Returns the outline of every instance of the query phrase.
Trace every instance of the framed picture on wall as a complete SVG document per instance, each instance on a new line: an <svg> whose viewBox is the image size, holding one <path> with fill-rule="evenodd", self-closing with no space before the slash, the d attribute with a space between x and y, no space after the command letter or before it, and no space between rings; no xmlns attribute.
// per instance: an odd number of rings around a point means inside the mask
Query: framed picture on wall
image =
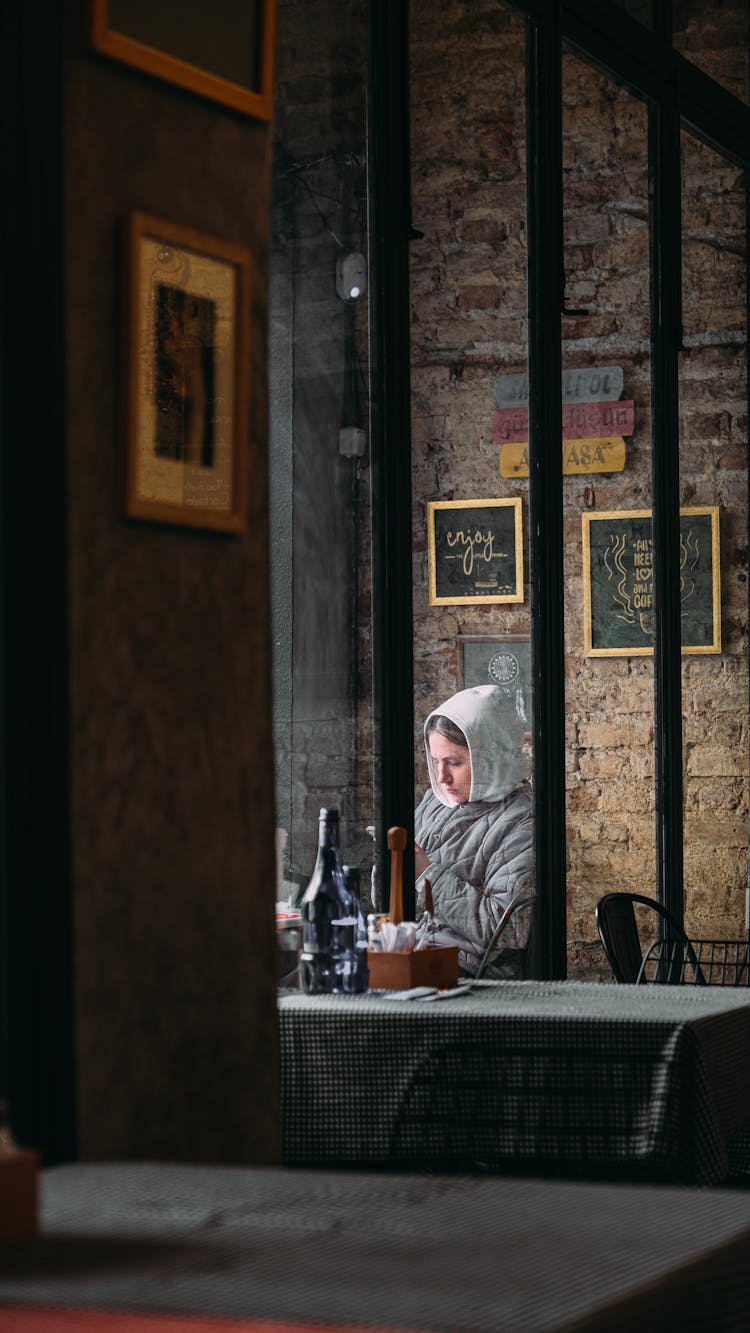
<svg viewBox="0 0 750 1333"><path fill-rule="evenodd" d="M177 6L154 3L150 0L87 0L87 41L92 50L253 117L269 122L273 113L273 76L276 0L245 0L241 5L232 0L221 0Z"/></svg>
<svg viewBox="0 0 750 1333"><path fill-rule="evenodd" d="M429 585L429 603L435 605L522 602L524 595L522 529L522 502L520 498L427 502Z"/></svg>
<svg viewBox="0 0 750 1333"><path fill-rule="evenodd" d="M246 527L248 447L250 252L246 247L134 211L126 218L124 230L124 443L122 477L125 514L129 517L237 533Z"/></svg>
<svg viewBox="0 0 750 1333"><path fill-rule="evenodd" d="M591 657L653 655L654 625L652 521L651 510L589 512L582 515L584 618L584 654ZM720 549L718 506L681 508L680 512L680 554L681 650L684 655L721 653Z"/></svg>
<svg viewBox="0 0 750 1333"><path fill-rule="evenodd" d="M519 718L526 730L532 730L532 672L530 635L511 634L493 636L461 635L457 637L458 660L457 665L458 689L490 684L499 688L513 703Z"/></svg>

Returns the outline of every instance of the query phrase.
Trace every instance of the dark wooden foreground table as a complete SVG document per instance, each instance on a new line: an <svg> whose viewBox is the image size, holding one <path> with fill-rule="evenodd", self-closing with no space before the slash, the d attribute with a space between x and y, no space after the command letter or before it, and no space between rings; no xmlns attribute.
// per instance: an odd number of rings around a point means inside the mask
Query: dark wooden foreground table
<svg viewBox="0 0 750 1333"><path fill-rule="evenodd" d="M30 1307L65 1310L133 1311L300 1323L307 1328L418 1330L449 1333L628 1333L635 1329L679 1329L681 1333L744 1333L750 1326L750 1194L738 1191L499 1178L133 1164L81 1164L45 1170L41 1184L42 1236L0 1251L0 1331L34 1328L20 1318ZM123 1324L102 1319L101 1329Z"/></svg>
<svg viewBox="0 0 750 1333"><path fill-rule="evenodd" d="M398 993L312 997L294 991L280 994L284 1160L291 1165L373 1165L422 1169L480 1169L614 1179L715 1184L729 1177L729 1144L750 1122L750 993L723 988L613 986L570 982L483 982L456 998L402 999Z"/></svg>

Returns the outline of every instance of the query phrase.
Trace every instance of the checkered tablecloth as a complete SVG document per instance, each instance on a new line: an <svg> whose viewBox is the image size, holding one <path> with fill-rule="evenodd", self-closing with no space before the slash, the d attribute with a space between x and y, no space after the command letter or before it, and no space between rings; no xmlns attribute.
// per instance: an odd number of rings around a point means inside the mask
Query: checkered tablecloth
<svg viewBox="0 0 750 1333"><path fill-rule="evenodd" d="M728 1144L750 1124L750 996L724 988L638 987L534 981L481 983L459 997L405 1000L383 992L354 997L285 994L279 998L282 1062L283 1157L289 1165L379 1165L447 1170L485 1169L620 1179L717 1183L728 1177Z"/></svg>
<svg viewBox="0 0 750 1333"><path fill-rule="evenodd" d="M236 1320L266 1321L254 1333L302 1333L299 1324L326 1333L607 1333L657 1329L690 1333L746 1333L750 1325L750 1194L746 1191L594 1182L269 1168L260 1169L141 1163L91 1163L52 1168L41 1173L41 1235L20 1245L0 1247L0 1328L41 1333L45 1326L37 1311L107 1311L101 1329L148 1333L133 1312L167 1316L170 1333L176 1316L210 1316L233 1333ZM83 1333L91 1323L80 1316L67 1327Z"/></svg>

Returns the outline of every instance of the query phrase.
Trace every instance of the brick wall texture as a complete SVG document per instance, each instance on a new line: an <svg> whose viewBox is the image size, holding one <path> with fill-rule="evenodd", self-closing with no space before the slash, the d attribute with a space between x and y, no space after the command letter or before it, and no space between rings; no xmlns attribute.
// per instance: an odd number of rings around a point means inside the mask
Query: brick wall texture
<svg viewBox="0 0 750 1333"><path fill-rule="evenodd" d="M412 206L416 236L410 250L416 798L427 783L421 734L425 714L462 685L459 636L528 635L530 628L527 478L502 478L492 428L497 377L527 370L525 31L522 15L499 0L441 0L410 0ZM560 323L564 369L621 366L624 398L635 405L623 471L564 477L564 570L569 975L610 978L595 936L594 905L611 888L656 893L653 660L642 656L588 657L584 655L582 514L651 507L652 463L648 144L647 105L570 51L563 68L566 311ZM685 132L682 145L683 191L684 348L680 365L680 504L720 508L722 652L682 657L686 918L695 933L735 936L744 932L748 807L747 395L744 177L740 169ZM337 466L335 432L319 425L328 417L337 425L341 391L342 311L331 282L340 237L362 249L368 242L351 194L362 200L367 157L366 88L367 5L339 0L281 0L276 186L287 180L286 206L277 188L273 247L277 262L287 261L295 283L295 485L303 478L306 453L329 471ZM289 746L299 873L311 864L316 805L332 800L332 774L352 783L352 753L358 754L357 787L341 800L350 848L377 812L372 809L371 590L368 453L357 467L359 620L339 652L357 683L356 718L350 723L351 692L342 694L339 718L309 710L277 721L277 753ZM427 501L520 497L523 506L525 590L520 604L429 605L426 521ZM735 94L748 99L746 0L675 4L675 42L684 53ZM379 368L367 357L367 307L356 313L363 385ZM295 524L295 579L306 597L309 565ZM300 697L304 664L294 664L295 689ZM621 7L640 15L642 0L630 0ZM318 362L305 348L325 347ZM314 505L313 493L294 504Z"/></svg>
<svg viewBox="0 0 750 1333"><path fill-rule="evenodd" d="M421 787L426 780L420 745L424 714L462 684L456 637L529 633L528 482L502 478L491 425L497 376L527 369L524 21L494 0L446 0L437 24L433 5L413 0L411 26L413 217L422 238L412 242L411 275L415 674L415 741ZM565 660L569 974L594 978L609 975L596 939L594 905L612 888L656 893L653 659L639 656L585 657L583 647L582 512L650 508L652 461L647 110L643 102L570 52L563 68L566 309L581 312L561 319L564 369L613 365L624 369L623 398L635 402L624 471L564 478ZM747 405L744 175L740 169L685 132L682 145L683 193L684 344L680 378L680 504L720 506L722 652L682 656L686 920L696 934L734 936L744 933L748 803L747 552ZM523 605L429 605L426 501L514 496L523 500L526 586ZM704 5L682 15L681 41L687 53L703 56L700 26L703 22L712 71L736 94L747 90L747 45L735 42L745 9L724 5L722 23Z"/></svg>

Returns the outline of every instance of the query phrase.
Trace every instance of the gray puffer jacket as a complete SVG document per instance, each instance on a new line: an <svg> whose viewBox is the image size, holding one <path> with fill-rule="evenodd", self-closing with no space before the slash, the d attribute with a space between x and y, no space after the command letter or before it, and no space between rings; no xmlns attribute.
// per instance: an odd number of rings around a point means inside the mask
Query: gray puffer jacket
<svg viewBox="0 0 750 1333"><path fill-rule="evenodd" d="M455 695L434 712L450 718L466 736L472 764L472 784L468 801L458 805L435 782L427 737L425 741L432 788L424 796L415 813L415 841L429 857L430 866L417 882L417 921L424 911L424 878L429 879L435 907L436 943L459 945L459 965L464 973L474 974L493 931L508 904L534 892L533 807L531 787L523 775L527 767L522 751L522 730L512 702L495 686L480 686ZM526 945L531 915L524 910L508 924L498 945L498 951L484 974L490 978L521 975L520 951Z"/></svg>

